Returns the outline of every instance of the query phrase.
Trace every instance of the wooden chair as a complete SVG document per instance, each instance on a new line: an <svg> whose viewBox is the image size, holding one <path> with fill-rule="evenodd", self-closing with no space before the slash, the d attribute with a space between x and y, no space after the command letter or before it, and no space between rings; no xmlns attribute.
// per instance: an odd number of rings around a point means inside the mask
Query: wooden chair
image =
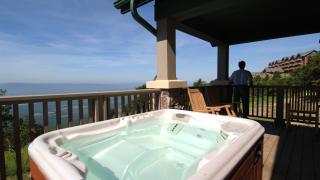
<svg viewBox="0 0 320 180"><path fill-rule="evenodd" d="M319 102L320 98L319 95L319 90L315 89L307 89L292 88L289 93L289 97L290 97L289 101L286 105L286 118L287 128L289 128L292 122L302 123L309 124L314 124L317 129L319 126L319 110L320 106Z"/></svg>
<svg viewBox="0 0 320 180"><path fill-rule="evenodd" d="M236 116L236 115L232 108L232 105L223 105L210 107L206 106L206 103L202 94L199 89L188 89L188 94L191 105L193 111L197 112L201 112L215 114L220 114L221 110L225 110L228 116Z"/></svg>
<svg viewBox="0 0 320 180"><path fill-rule="evenodd" d="M242 103L233 101L233 87L231 86L221 86L217 87L211 86L212 87L209 86L205 87L204 88L204 92L203 90L204 96L209 99L207 99L207 103L212 106L229 105L231 105L237 117L242 117L242 113L241 104ZM237 107L237 109L234 108Z"/></svg>

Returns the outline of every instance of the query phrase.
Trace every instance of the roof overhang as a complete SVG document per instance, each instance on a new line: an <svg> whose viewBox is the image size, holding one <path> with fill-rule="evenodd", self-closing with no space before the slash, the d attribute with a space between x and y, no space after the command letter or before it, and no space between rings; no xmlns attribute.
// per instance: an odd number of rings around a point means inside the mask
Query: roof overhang
<svg viewBox="0 0 320 180"><path fill-rule="evenodd" d="M124 14L130 11L130 0L118 0L114 2L114 7L118 9L120 9L120 11L123 15ZM154 0L135 0L136 2L136 6L139 7L143 5L152 1Z"/></svg>
<svg viewBox="0 0 320 180"><path fill-rule="evenodd" d="M155 21L165 18L169 18L175 21L177 29L207 41L216 45L223 44L227 44L231 45L284 37L314 33L320 32L320 25L319 0L290 1L286 0L198 0L196 1L192 0L188 1L184 0L155 0ZM122 1L122 5L116 8L120 8L122 13L127 12L130 0L120 0L115 3ZM152 0L136 0L140 6Z"/></svg>

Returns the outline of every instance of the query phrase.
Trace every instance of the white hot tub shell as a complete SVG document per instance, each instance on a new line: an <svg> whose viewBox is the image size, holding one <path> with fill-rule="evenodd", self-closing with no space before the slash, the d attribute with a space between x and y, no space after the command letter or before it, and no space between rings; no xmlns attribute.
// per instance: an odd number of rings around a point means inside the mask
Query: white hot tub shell
<svg viewBox="0 0 320 180"><path fill-rule="evenodd" d="M62 148L61 144L66 141L81 137L88 137L103 133L110 133L122 128L127 128L135 124L147 121L151 121L156 117L163 117L165 121L180 122L186 123L191 126L201 126L213 129L225 140L218 148L214 148L202 155L200 160L198 160L193 173L181 179L199 180L220 179L229 178L236 173L236 168L239 168L239 163L244 162L244 158L256 143L263 138L264 128L258 123L254 121L240 118L178 110L165 109L156 111L129 116L78 126L54 131L42 135L36 138L29 146L29 154L31 161L31 174L34 179L39 179L39 174L46 179L77 180L82 179L86 179L86 175L88 170L85 163L80 161L77 155Z"/></svg>

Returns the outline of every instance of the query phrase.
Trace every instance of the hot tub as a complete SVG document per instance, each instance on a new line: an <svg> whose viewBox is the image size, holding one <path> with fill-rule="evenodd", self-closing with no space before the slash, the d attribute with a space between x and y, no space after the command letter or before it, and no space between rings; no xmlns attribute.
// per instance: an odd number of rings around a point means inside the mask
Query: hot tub
<svg viewBox="0 0 320 180"><path fill-rule="evenodd" d="M220 179L244 176L239 170L245 168L243 164L251 158L248 168L258 162L261 164L261 145L264 129L259 123L246 119L185 111L168 109L156 111L109 120L50 132L42 135L35 139L29 146L29 152L31 167L31 174L34 179L74 180L83 179L108 179L113 180L117 179L130 180L168 179L172 180L189 179ZM257 171L261 171L260 166Z"/></svg>

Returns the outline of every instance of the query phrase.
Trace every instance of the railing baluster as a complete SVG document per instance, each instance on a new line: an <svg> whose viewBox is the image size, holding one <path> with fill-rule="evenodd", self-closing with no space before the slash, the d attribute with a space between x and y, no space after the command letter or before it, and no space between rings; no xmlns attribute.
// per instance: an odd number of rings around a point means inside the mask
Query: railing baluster
<svg viewBox="0 0 320 180"><path fill-rule="evenodd" d="M132 99L131 101L131 95L128 95L128 111L129 115L133 114L132 101L131 103Z"/></svg>
<svg viewBox="0 0 320 180"><path fill-rule="evenodd" d="M4 141L3 124L3 119L4 121L2 113L4 109L2 104L1 106L0 104L0 170L1 176L0 176L2 180L6 179L6 174L5 159L5 155L4 150L5 152Z"/></svg>
<svg viewBox="0 0 320 180"><path fill-rule="evenodd" d="M126 114L125 100L125 96L121 96L121 116L125 116Z"/></svg>
<svg viewBox="0 0 320 180"><path fill-rule="evenodd" d="M139 95L140 100L139 101L140 113L143 113L144 111L144 106L143 108L144 104L144 95L142 94Z"/></svg>
<svg viewBox="0 0 320 180"><path fill-rule="evenodd" d="M108 98L107 97L103 97L103 119L106 120L109 118L107 116L108 112Z"/></svg>
<svg viewBox="0 0 320 180"><path fill-rule="evenodd" d="M106 98L107 104L107 119L111 119L112 118L111 109L111 102L110 104L111 100L110 102L110 97L108 97Z"/></svg>
<svg viewBox="0 0 320 180"><path fill-rule="evenodd" d="M262 97L261 103L262 107L261 114L263 118L264 116L264 88L266 87L262 87L261 89Z"/></svg>
<svg viewBox="0 0 320 180"><path fill-rule="evenodd" d="M29 121L29 131L30 141L31 141L35 138L34 135L35 137L34 131L35 133L34 124L35 126L34 117L34 104L35 103L32 102L28 103Z"/></svg>
<svg viewBox="0 0 320 180"><path fill-rule="evenodd" d="M272 118L276 118L274 116L274 105L275 107L274 102L275 92L275 88L272 88L272 108L271 106L272 110L271 112L272 114Z"/></svg>
<svg viewBox="0 0 320 180"><path fill-rule="evenodd" d="M270 110L269 105L269 87L266 88L267 94L266 107L266 117L269 118L269 108Z"/></svg>
<svg viewBox="0 0 320 180"><path fill-rule="evenodd" d="M282 126L284 125L283 116L284 118L283 114L284 110L284 106L283 102L284 104L283 98L284 100L284 87L280 86L278 87L277 88L277 98L276 115L276 119L275 121L276 125Z"/></svg>
<svg viewBox="0 0 320 180"><path fill-rule="evenodd" d="M60 129L61 127L61 103L58 99L55 103L56 107L56 129Z"/></svg>
<svg viewBox="0 0 320 180"><path fill-rule="evenodd" d="M301 106L301 89L299 88L297 88L298 94L298 99L297 103L298 101L297 106L298 114L296 115L300 116L301 108L300 110Z"/></svg>
<svg viewBox="0 0 320 180"><path fill-rule="evenodd" d="M14 144L14 148L16 156L17 174L17 178L18 180L22 180L22 168L21 151L20 133L20 127L19 110L19 106L16 102L14 105L13 103L13 122Z"/></svg>
<svg viewBox="0 0 320 180"><path fill-rule="evenodd" d="M257 98L256 109L256 116L259 116L259 97L260 99L259 94L259 88L257 88L257 96L256 100Z"/></svg>
<svg viewBox="0 0 320 180"><path fill-rule="evenodd" d="M307 117L305 116L306 114L305 115L306 110L306 104L307 100L306 93L306 89L303 89L303 117Z"/></svg>
<svg viewBox="0 0 320 180"><path fill-rule="evenodd" d="M147 94L148 99L147 104L148 102L148 110L146 111L151 111L152 109L152 102L151 104L152 100L152 97L150 93Z"/></svg>
<svg viewBox="0 0 320 180"><path fill-rule="evenodd" d="M156 109L155 106L155 93L151 93L150 96L151 96L150 101L151 106L150 104L150 106L152 111L154 111ZM184 103L184 109L186 107Z"/></svg>
<svg viewBox="0 0 320 180"><path fill-rule="evenodd" d="M315 100L316 94L315 90L311 88L311 98L312 98L311 102L314 102ZM315 103L311 103L310 116L312 116L312 112L311 114L312 111L316 111L316 107L317 108Z"/></svg>
<svg viewBox="0 0 320 180"><path fill-rule="evenodd" d="M308 106L309 116L310 118L311 115L312 105L311 101L312 102L311 96L312 97L313 96L312 91L312 89L310 89L309 92L310 102Z"/></svg>
<svg viewBox="0 0 320 180"><path fill-rule="evenodd" d="M144 94L144 107L143 105L144 109L144 112L147 112L148 110L148 94Z"/></svg>
<svg viewBox="0 0 320 180"><path fill-rule="evenodd" d="M252 85L251 87L251 95L252 93L251 102L251 116L254 116L254 104L255 96L254 98L255 93L255 89Z"/></svg>
<svg viewBox="0 0 320 180"><path fill-rule="evenodd" d="M144 94L144 106L143 106L144 108L144 112L147 112L148 110L149 102L148 104L149 100L148 94Z"/></svg>
<svg viewBox="0 0 320 180"><path fill-rule="evenodd" d="M155 93L155 109L158 110L160 109L159 105L160 97L160 93L156 92L158 93ZM187 99L187 98L186 97L186 99ZM186 102L186 104L187 104L187 103Z"/></svg>
<svg viewBox="0 0 320 180"><path fill-rule="evenodd" d="M78 101L79 111L79 124L82 125L83 123L84 118L83 105L83 99L79 99Z"/></svg>
<svg viewBox="0 0 320 180"><path fill-rule="evenodd" d="M308 110L310 113L309 108L309 103L310 105L309 101L310 102L309 96L310 98L310 89L306 89L306 99L307 97L306 102L305 111L307 111L307 115L310 117L309 115L311 114L308 114Z"/></svg>
<svg viewBox="0 0 320 180"><path fill-rule="evenodd" d="M89 119L89 123L93 123L94 121L94 102L92 98L89 98L88 101L88 109Z"/></svg>
<svg viewBox="0 0 320 180"><path fill-rule="evenodd" d="M137 96L135 93L134 98L134 114L137 114L137 110L138 102L137 103L138 99L137 101Z"/></svg>
<svg viewBox="0 0 320 180"><path fill-rule="evenodd" d="M297 110L297 103L298 105L297 100L298 96L297 95L298 92L296 88L294 88L294 109Z"/></svg>
<svg viewBox="0 0 320 180"><path fill-rule="evenodd" d="M72 127L73 125L73 103L71 99L69 99L68 102L68 127Z"/></svg>
<svg viewBox="0 0 320 180"><path fill-rule="evenodd" d="M118 108L118 97L116 96L114 96L114 109L115 117L119 117Z"/></svg>
<svg viewBox="0 0 320 180"><path fill-rule="evenodd" d="M44 133L48 132L49 128L48 130L48 103L46 100L42 102L43 108L43 119Z"/></svg>
<svg viewBox="0 0 320 180"><path fill-rule="evenodd" d="M100 121L104 120L104 110L103 108L104 104L103 106L104 102L104 98L103 96L99 96L97 99L97 103L95 104L97 104L96 108L98 112L97 115L98 113L98 117L96 121Z"/></svg>

